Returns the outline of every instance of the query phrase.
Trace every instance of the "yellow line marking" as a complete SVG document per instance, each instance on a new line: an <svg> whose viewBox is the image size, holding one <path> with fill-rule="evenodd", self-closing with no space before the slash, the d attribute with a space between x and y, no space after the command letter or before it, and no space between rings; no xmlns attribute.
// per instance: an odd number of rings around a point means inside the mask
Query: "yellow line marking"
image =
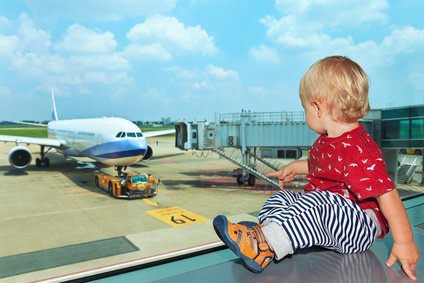
<svg viewBox="0 0 424 283"><path fill-rule="evenodd" d="M155 207L159 206L159 203L156 202L148 199L144 199L142 200L148 204L148 205L153 206L157 206Z"/></svg>
<svg viewBox="0 0 424 283"><path fill-rule="evenodd" d="M202 216L189 211L179 207L170 207L166 208L151 210L147 211L147 213L170 225L174 227L178 227L190 225L204 222L208 220L208 219Z"/></svg>

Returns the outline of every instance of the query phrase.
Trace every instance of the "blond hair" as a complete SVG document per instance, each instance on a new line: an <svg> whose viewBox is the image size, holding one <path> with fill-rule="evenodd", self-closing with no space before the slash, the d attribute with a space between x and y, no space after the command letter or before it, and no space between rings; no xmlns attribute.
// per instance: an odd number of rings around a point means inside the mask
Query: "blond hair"
<svg viewBox="0 0 424 283"><path fill-rule="evenodd" d="M364 117L368 113L370 109L368 97L369 81L367 75L357 63L346 57L340 56L331 56L322 59L313 64L308 70L302 78L300 82L300 96L303 100L308 102L317 101L325 102L333 117L336 121L347 122L353 122Z"/></svg>

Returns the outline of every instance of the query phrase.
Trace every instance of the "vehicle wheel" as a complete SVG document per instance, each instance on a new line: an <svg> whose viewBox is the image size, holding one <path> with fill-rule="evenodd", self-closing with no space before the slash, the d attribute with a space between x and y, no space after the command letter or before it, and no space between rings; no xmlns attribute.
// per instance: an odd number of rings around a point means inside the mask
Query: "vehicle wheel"
<svg viewBox="0 0 424 283"><path fill-rule="evenodd" d="M98 176L95 176L95 183L96 187L99 187L99 180Z"/></svg>
<svg viewBox="0 0 424 283"><path fill-rule="evenodd" d="M108 186L108 192L110 195L114 195L112 194L113 190L113 186L111 181Z"/></svg>
<svg viewBox="0 0 424 283"><path fill-rule="evenodd" d="M406 149L400 149L400 153L402 154L406 154Z"/></svg>
<svg viewBox="0 0 424 283"><path fill-rule="evenodd" d="M242 175L240 174L238 174L236 180L238 185L242 185L244 182L242 180Z"/></svg>
<svg viewBox="0 0 424 283"><path fill-rule="evenodd" d="M254 175L249 175L247 183L248 183L248 185L253 187L254 186L255 186L256 179Z"/></svg>
<svg viewBox="0 0 424 283"><path fill-rule="evenodd" d="M415 155L422 155L422 151L420 149L416 149L415 151Z"/></svg>

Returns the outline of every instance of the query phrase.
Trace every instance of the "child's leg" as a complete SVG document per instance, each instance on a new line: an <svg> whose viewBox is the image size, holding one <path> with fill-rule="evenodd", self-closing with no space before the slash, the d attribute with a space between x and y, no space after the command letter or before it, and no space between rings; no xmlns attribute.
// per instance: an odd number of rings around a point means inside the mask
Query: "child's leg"
<svg viewBox="0 0 424 283"><path fill-rule="evenodd" d="M324 191L307 193L301 196L297 194L289 193L282 191L269 199L265 204L259 215L259 222L266 224L262 229L265 236L273 248L276 254L276 258L280 259L289 253L293 253L296 249L314 246L321 246L326 248L333 249L341 253L351 253L364 251L368 249L373 242L376 236L377 226L366 213L359 208L359 206L339 195Z"/></svg>

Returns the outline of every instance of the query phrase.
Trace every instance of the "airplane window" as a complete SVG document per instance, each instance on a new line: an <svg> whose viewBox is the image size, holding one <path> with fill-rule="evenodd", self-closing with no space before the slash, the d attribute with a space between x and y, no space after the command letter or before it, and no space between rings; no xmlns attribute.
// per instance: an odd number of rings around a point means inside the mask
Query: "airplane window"
<svg viewBox="0 0 424 283"><path fill-rule="evenodd" d="M30 1L0 1L0 36L1 61L0 98L0 136L57 137L55 143L66 141L69 148L53 148L32 144L0 141L0 282L33 282L68 274L76 275L80 273L192 248L219 241L211 222L217 214L224 214L234 221L254 221L266 200L278 191L261 177L297 158L308 159L309 144L298 148L299 131L308 127L292 111L303 117L304 111L299 98L299 80L313 62L327 55L338 54L346 56L361 64L370 79L370 105L372 110L389 109L366 121L370 132L382 132L379 141L385 152L397 151L387 159L400 162L387 167L398 180L399 192L408 196L423 192L424 112L424 30L423 19L424 1L363 1L347 0L331 6L334 1L275 1L252 1L243 6L244 17L231 17L231 12L223 15L214 1L156 1L148 10L139 8L139 1L126 1L127 5L112 4L90 7L90 1L79 1L77 5L68 5L66 1L55 1L53 5L35 5ZM50 89L42 91L37 84L40 73L47 82L54 82L59 120L48 125L55 131L28 125L12 125L1 121L27 121L50 118ZM51 127L62 119L99 118L104 115L132 119L138 127L127 127L124 121L89 127L91 122L73 127ZM151 174L148 178L136 176L129 182L115 178L117 163L129 174ZM307 176L300 176L284 187L301 192ZM277 125L281 119L288 131L274 130L264 137L261 131L268 126ZM31 162L27 168L16 170L9 163L13 153L16 162ZM225 1L226 10L239 11L243 1ZM179 129L175 135L152 136L153 131ZM40 112L40 108L22 104L34 101L45 104L49 113ZM185 38L184 42L174 35L176 25ZM246 171L243 160L260 172ZM246 116L244 135L241 139L241 119ZM265 138L266 147L251 148ZM150 160L140 160L140 153L153 156ZM250 33L238 32L240 26L245 27ZM287 148L274 141L290 142ZM41 160L41 152L50 159ZM280 120L270 114L278 112ZM149 148L135 146L147 143ZM163 33L156 37L159 26ZM238 44L233 44L234 33ZM291 149L298 154L288 154Z"/></svg>

